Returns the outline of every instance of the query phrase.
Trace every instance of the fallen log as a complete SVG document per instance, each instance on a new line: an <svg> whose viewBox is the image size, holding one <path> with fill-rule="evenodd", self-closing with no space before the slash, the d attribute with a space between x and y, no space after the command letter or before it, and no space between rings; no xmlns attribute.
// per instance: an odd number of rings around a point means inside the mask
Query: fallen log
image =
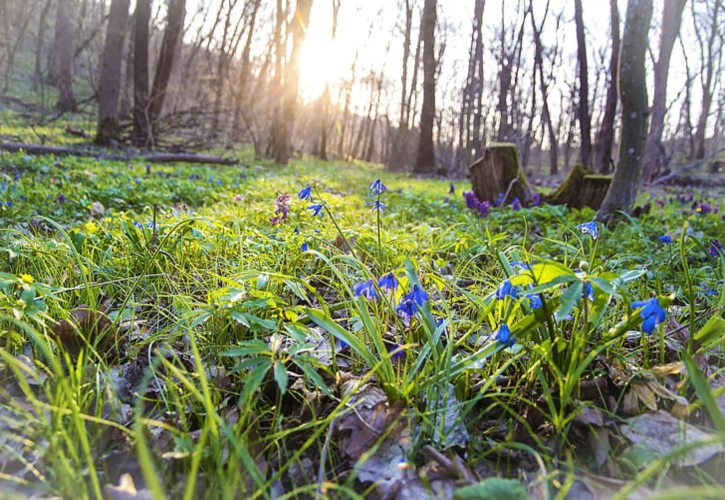
<svg viewBox="0 0 725 500"><path fill-rule="evenodd" d="M218 157L195 154L179 153L154 153L139 156L115 154L107 154L106 152L82 150L67 147L47 146L34 144L14 143L0 143L0 150L11 152L17 152L21 151L31 155L46 155L87 157L107 160L120 161L128 161L135 160L156 163L168 163L181 162L224 165L234 165L238 163L238 159L232 158Z"/></svg>

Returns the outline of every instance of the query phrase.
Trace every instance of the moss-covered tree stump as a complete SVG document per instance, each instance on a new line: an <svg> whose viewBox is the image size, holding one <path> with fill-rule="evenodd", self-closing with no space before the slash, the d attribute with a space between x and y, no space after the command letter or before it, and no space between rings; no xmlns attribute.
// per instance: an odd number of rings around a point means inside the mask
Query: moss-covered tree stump
<svg viewBox="0 0 725 500"><path fill-rule="evenodd" d="M487 147L483 157L476 160L469 167L471 181L473 190L479 200L487 200L492 202L497 199L499 194L509 192L505 202L510 202L515 196L525 203L530 200L532 192L524 172L521 168L516 145L509 143L493 143Z"/></svg>
<svg viewBox="0 0 725 500"><path fill-rule="evenodd" d="M550 195L544 197L544 201L550 204L560 204L565 205L570 208L579 208L589 207L597 210L601 206L608 190L612 179L612 175L597 175L592 171L581 165L575 165L562 184L558 187L556 191Z"/></svg>

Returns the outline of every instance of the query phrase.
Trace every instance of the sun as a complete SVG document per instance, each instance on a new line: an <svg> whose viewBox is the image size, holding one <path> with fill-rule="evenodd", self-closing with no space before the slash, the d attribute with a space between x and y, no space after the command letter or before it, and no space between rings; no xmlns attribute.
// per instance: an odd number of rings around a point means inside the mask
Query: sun
<svg viewBox="0 0 725 500"><path fill-rule="evenodd" d="M323 93L326 85L334 84L343 78L346 67L345 61L346 57L345 42L339 31L333 43L330 27L329 12L313 12L314 16L307 32L304 44L301 49L299 63L299 92L303 99L309 101L319 98Z"/></svg>

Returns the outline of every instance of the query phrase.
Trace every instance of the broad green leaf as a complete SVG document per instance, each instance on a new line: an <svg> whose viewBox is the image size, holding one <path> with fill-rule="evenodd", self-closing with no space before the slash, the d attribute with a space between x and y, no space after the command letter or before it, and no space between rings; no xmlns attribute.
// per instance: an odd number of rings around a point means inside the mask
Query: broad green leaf
<svg viewBox="0 0 725 500"><path fill-rule="evenodd" d="M286 368L283 362L277 359L274 364L274 377L277 384L282 394L286 392L289 380L289 376Z"/></svg>

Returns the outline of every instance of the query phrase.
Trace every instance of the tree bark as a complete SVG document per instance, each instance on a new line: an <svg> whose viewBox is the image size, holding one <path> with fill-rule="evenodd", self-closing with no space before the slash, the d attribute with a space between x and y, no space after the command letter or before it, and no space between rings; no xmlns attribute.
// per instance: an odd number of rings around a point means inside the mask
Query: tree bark
<svg viewBox="0 0 725 500"><path fill-rule="evenodd" d="M155 75L152 87L149 107L150 119L153 126L161 115L168 85L173 67L175 56L179 42L183 35L185 12L185 0L169 0L168 5L167 23L165 28Z"/></svg>
<svg viewBox="0 0 725 500"><path fill-rule="evenodd" d="M619 211L628 212L634 204L642 166L641 161L646 137L649 111L646 84L645 63L648 41L648 34L652 13L652 0L628 0L618 76L620 99L622 106L622 124L619 159L610 187L603 203L597 214L597 220L606 221L616 218Z"/></svg>
<svg viewBox="0 0 725 500"><path fill-rule="evenodd" d="M151 0L137 0L136 8L134 16L133 79L134 87L133 118L133 134L132 141L135 146L148 147L154 145L150 120L149 99L149 63L148 59L149 25L151 6Z"/></svg>
<svg viewBox="0 0 725 500"><path fill-rule="evenodd" d="M122 59L129 12L130 0L113 0L111 4L103 55L98 98L99 111L96 137L95 142L100 145L108 145L117 139L119 128L118 106L122 76Z"/></svg>
<svg viewBox="0 0 725 500"><path fill-rule="evenodd" d="M677 37L686 0L670 0L664 2L658 59L654 68L654 93L650 116L650 124L646 142L643 171L643 178L647 181L653 181L660 173L663 158L661 141L664 127L664 120L666 109L666 97L670 58Z"/></svg>
<svg viewBox="0 0 725 500"><path fill-rule="evenodd" d="M71 19L72 3L70 0L59 0L57 5L56 28L57 35L56 40L56 69L55 80L59 95L56 107L60 112L71 112L76 110L77 105L73 91L73 78L74 74L73 65L73 59L75 39L73 23Z"/></svg>
<svg viewBox="0 0 725 500"><path fill-rule="evenodd" d="M611 36L611 54L609 70L610 79L606 95L604 113L596 139L594 163L595 169L600 173L609 173L612 161L612 150L614 139L614 121L616 116L617 100L617 76L619 60L620 41L619 22L619 14L617 4L617 0L610 0Z"/></svg>
<svg viewBox="0 0 725 500"><path fill-rule="evenodd" d="M694 155L695 159L703 159L705 155L705 139L714 89L715 73L719 74L721 69L720 63L723 52L721 34L719 30L721 27L718 20L720 11L723 6L723 0L716 0L712 2L704 2L713 10L708 12L711 23L709 29L709 35L707 41L707 45L703 47L699 28L696 23L695 30L701 53L701 88L702 98L700 114L695 132L695 148ZM694 1L693 3L693 13L694 17Z"/></svg>
<svg viewBox="0 0 725 500"><path fill-rule="evenodd" d="M583 17L582 0L575 0L575 16L577 43L577 55L579 71L579 89L577 115L580 127L581 141L579 161L585 166L589 166L591 161L591 121L589 110L588 68L586 44L585 38Z"/></svg>
<svg viewBox="0 0 725 500"><path fill-rule="evenodd" d="M418 174L429 174L435 172L436 164L433 137L433 128L435 117L435 74L436 70L435 51L436 0L425 0L421 30L424 47L423 52L423 72L424 76L423 89L423 101L419 126L420 132L417 157L414 172Z"/></svg>
<svg viewBox="0 0 725 500"><path fill-rule="evenodd" d="M240 138L240 132L242 117L242 107L247 100L245 95L251 69L251 59L250 61L251 47L255 26L261 0L255 0L252 8L251 17L247 27L247 35L242 53L240 76L234 93L235 99L235 108L232 129L232 138L237 142Z"/></svg>

